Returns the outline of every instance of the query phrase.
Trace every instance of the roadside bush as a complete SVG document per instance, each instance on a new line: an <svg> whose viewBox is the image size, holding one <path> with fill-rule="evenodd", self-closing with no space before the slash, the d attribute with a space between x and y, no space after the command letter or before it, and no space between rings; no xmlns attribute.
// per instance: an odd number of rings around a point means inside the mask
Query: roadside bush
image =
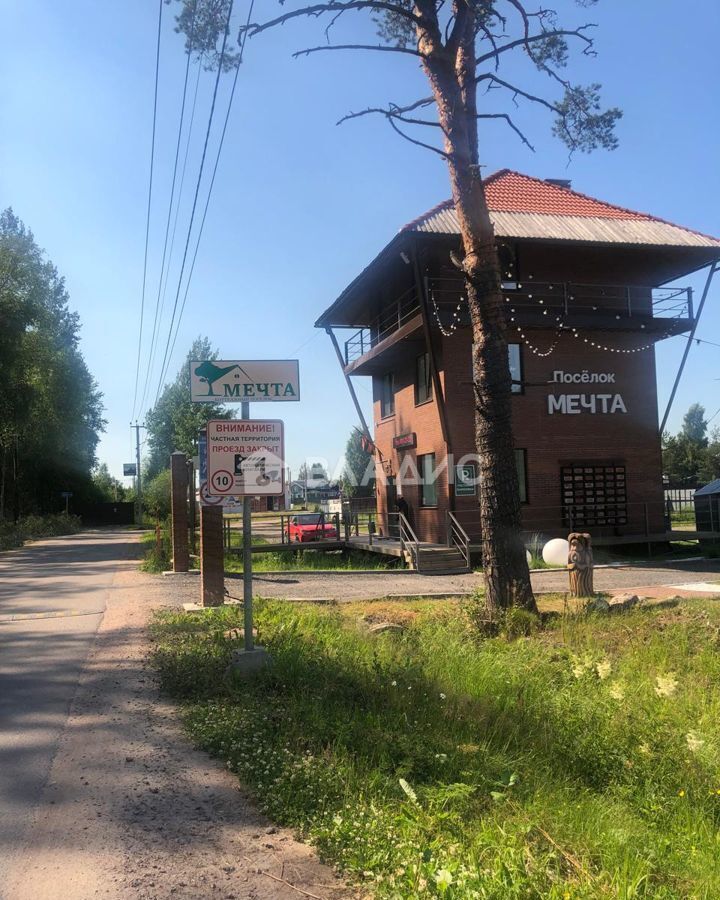
<svg viewBox="0 0 720 900"><path fill-rule="evenodd" d="M22 546L25 541L80 532L82 526L82 522L79 516L60 514L41 516L29 516L19 519L17 523L0 521L0 551Z"/></svg>
<svg viewBox="0 0 720 900"><path fill-rule="evenodd" d="M145 508L152 517L160 521L168 518L171 511L171 487L170 470L166 469L147 482L143 488L143 504Z"/></svg>
<svg viewBox="0 0 720 900"><path fill-rule="evenodd" d="M171 532L169 520L158 524L152 532L146 533L143 537L143 544L145 551L144 559L140 566L141 570L152 573L160 573L169 569L172 563L172 545ZM159 527L159 541L157 531Z"/></svg>

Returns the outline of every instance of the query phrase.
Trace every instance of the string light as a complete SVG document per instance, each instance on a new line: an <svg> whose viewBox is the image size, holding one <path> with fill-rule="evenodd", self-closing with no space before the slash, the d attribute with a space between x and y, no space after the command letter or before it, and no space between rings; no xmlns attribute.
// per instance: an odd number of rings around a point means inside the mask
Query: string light
<svg viewBox="0 0 720 900"><path fill-rule="evenodd" d="M453 320L449 326L445 327L441 321L434 291L432 289L431 294L434 316L440 331L446 337L451 337L456 331L460 323L460 312L462 305L462 300L457 305L453 313Z"/></svg>
<svg viewBox="0 0 720 900"><path fill-rule="evenodd" d="M580 340L590 349L621 355L630 355L647 351L653 348L656 343L673 335L672 329L660 335L656 339L633 348L614 347L580 333L576 327L566 326L562 315L555 315L555 332L551 344L543 350L528 338L522 327L515 324L517 312L515 306L510 306L509 322L514 325L516 331L527 348L532 354L541 358L549 357L554 351L564 333L571 335L575 339ZM447 337L453 336L460 324L460 310L465 297L456 306L450 325L443 326L433 289L431 294L434 316L441 333ZM554 311L547 307L543 298L536 298L536 302L542 309L543 317ZM505 303L512 305L513 301L509 296L504 296ZM528 299L533 299L533 293L527 293ZM516 289L520 290L523 286L517 282ZM640 328L645 331L646 325L641 323ZM571 301L575 299L574 294L567 298ZM510 278L512 273L508 271L505 276ZM593 311L597 310L598 306L592 306ZM528 279L532 280L533 276L529 274ZM548 289L554 289L552 283ZM615 319L622 318L616 314Z"/></svg>

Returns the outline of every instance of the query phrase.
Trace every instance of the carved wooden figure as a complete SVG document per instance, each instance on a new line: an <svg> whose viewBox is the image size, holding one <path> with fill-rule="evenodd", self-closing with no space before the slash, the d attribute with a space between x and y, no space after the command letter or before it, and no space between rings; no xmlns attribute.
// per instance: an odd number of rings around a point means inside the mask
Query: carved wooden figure
<svg viewBox="0 0 720 900"><path fill-rule="evenodd" d="M568 559L570 594L574 597L590 597L594 596L593 579L593 556L591 540L591 535L587 533L571 533L568 537L569 548Z"/></svg>

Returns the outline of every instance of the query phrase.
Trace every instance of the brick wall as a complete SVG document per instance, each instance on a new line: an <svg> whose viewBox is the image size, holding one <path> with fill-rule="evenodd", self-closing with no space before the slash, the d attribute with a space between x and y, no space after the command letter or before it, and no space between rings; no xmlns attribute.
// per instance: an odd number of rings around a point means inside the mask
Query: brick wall
<svg viewBox="0 0 720 900"><path fill-rule="evenodd" d="M562 533L568 529L562 522L560 472L562 465L612 463L626 467L628 514L627 525L591 528L596 535L644 534L646 522L653 533L664 531L660 444L658 432L654 350L631 354L597 351L584 342L585 332L580 339L564 335L551 355L544 358L532 354L526 344L522 348L524 392L512 396L515 447L527 450L527 503L522 507L525 530ZM403 465L414 464L420 454L433 452L441 463L446 454L436 399L416 407L414 389L415 357L413 350L395 368L395 414L381 420L379 400L374 405L376 444L396 478ZM474 454L470 330L465 327L448 339L436 334L439 369L446 397L451 451L456 464L464 454ZM420 539L443 540L446 512L452 503L463 526L477 534L477 497L451 497L446 468L438 483L438 506L432 510L420 507L418 486L402 487L402 492L412 511L412 518ZM548 394L561 395L589 395L620 394L628 412L602 413L602 401L597 401L595 414L586 409L574 414L548 413ZM556 369L568 373L614 375L614 384L592 383L550 384ZM629 350L643 343L643 333L599 333L596 338L619 350ZM528 341L543 351L553 340L551 330L524 331ZM393 451L392 437L415 431L418 447L404 451ZM381 524L386 512L385 489L382 477L378 481L378 508ZM374 379L377 399L379 378ZM579 403L571 400L573 410Z"/></svg>

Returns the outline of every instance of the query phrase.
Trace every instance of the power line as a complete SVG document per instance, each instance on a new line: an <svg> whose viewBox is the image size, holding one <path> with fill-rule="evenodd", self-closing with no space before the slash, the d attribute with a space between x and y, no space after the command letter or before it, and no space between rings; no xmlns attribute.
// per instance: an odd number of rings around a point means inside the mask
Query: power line
<svg viewBox="0 0 720 900"><path fill-rule="evenodd" d="M165 273L165 282L163 286L159 317L162 319L162 313L164 309L173 257L177 227L178 223L187 166L195 116L200 79L202 72L202 65L198 65L198 72L196 80L189 125L186 140L183 164L178 192L169 253L168 263ZM151 374L155 359L155 352L157 343L151 349L150 358L146 375L146 380L141 407L144 407Z"/></svg>
<svg viewBox="0 0 720 900"><path fill-rule="evenodd" d="M245 28L240 46L238 60L222 131L220 138L205 206L197 238L192 261L188 276L184 295L168 360L168 366L173 353L186 303L207 215L224 142L237 84L240 68L243 58L248 29L252 14L255 0L251 0L248 11L247 23Z"/></svg>
<svg viewBox="0 0 720 900"><path fill-rule="evenodd" d="M187 96L187 90L192 53L188 51L184 79L181 106L170 196L165 232L159 281L156 300L152 334L148 359L152 359L156 341L163 279L165 268L176 183ZM150 361L146 374L140 406L141 412L144 405L150 373ZM195 13L193 12L189 39L191 48L194 35L195 21Z"/></svg>
<svg viewBox="0 0 720 900"><path fill-rule="evenodd" d="M135 416L139 380L140 362L142 342L146 285L152 192L153 181L157 110L162 16L164 0L159 0L157 35L156 58L154 93L153 116L148 197L146 223L143 276L141 299L140 321L134 393L131 419Z"/></svg>
<svg viewBox="0 0 720 900"><path fill-rule="evenodd" d="M720 344L703 339L693 338L694 341L698 344L706 344L715 347L720 348Z"/></svg>
<svg viewBox="0 0 720 900"><path fill-rule="evenodd" d="M227 21L225 26L221 51L213 94L210 112L192 208L180 273L163 360L160 370L160 376L155 398L155 404L159 397L166 369L169 362L168 356L180 294L197 204L212 125L220 79L222 72L234 0L230 0Z"/></svg>

